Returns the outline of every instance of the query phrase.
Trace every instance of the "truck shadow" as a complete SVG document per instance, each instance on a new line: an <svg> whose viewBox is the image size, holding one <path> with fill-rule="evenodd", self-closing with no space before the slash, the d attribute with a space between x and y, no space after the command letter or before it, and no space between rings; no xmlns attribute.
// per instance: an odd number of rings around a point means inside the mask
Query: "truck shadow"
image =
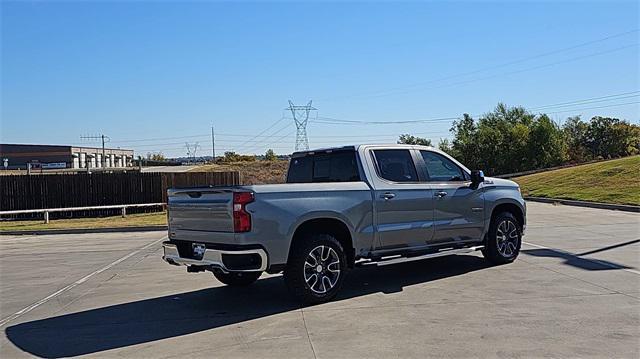
<svg viewBox="0 0 640 359"><path fill-rule="evenodd" d="M534 249L522 250L522 253L537 257L555 258L562 259L564 264L585 270L594 271L614 270L623 269L631 269L631 267L616 263L604 260L591 258L586 258L580 257L585 254L575 254L560 250L557 250L549 248L543 249ZM599 252L596 250L586 253L589 254Z"/></svg>
<svg viewBox="0 0 640 359"><path fill-rule="evenodd" d="M299 309L300 305L296 303L289 297L281 276L271 276L260 280L247 288L216 287L115 305L22 323L8 327L5 332L8 339L22 350L40 357L55 358L82 355L175 337L235 324L250 320ZM403 287L447 278L482 269L489 265L479 256L453 256L448 258L438 258L395 265L382 268L370 267L352 271L334 302L380 292L387 293L402 291Z"/></svg>

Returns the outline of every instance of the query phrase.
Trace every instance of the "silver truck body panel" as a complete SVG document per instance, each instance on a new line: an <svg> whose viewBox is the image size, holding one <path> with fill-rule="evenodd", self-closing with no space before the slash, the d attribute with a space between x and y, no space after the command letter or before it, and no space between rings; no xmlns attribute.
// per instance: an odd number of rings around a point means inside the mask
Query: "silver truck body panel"
<svg viewBox="0 0 640 359"><path fill-rule="evenodd" d="M429 147L406 145L361 145L353 147L358 156L362 182L302 183L224 187L207 187L169 190L169 238L173 241L184 241L233 246L258 246L264 250L268 258L268 266L286 264L294 234L302 224L312 220L329 219L340 221L349 229L356 257L367 257L376 253L402 248L421 248L435 245L477 243L482 242L488 230L492 212L499 205L508 204L517 206L525 217L525 205L517 185L511 181L486 177L485 182L474 188L469 180L438 182L419 181L395 183L379 177L371 151L378 149L409 149L420 171L420 151L430 151L438 153L450 159L468 175L471 171L445 153ZM246 210L251 214L252 230L244 233L233 233L233 195L234 191L250 191L254 193L254 201L246 205Z"/></svg>

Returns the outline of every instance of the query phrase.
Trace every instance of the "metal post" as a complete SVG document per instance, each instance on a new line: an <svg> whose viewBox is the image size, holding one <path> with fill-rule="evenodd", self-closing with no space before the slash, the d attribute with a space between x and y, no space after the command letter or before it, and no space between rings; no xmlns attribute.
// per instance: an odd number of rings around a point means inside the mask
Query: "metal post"
<svg viewBox="0 0 640 359"><path fill-rule="evenodd" d="M127 217L126 216L126 207L122 207L121 212L122 219L123 218Z"/></svg>
<svg viewBox="0 0 640 359"><path fill-rule="evenodd" d="M45 224L49 224L49 213L50 212L46 211L44 213L44 222Z"/></svg>
<svg viewBox="0 0 640 359"><path fill-rule="evenodd" d="M214 129L212 125L211 129L212 147L212 162L215 162L215 144Z"/></svg>
<svg viewBox="0 0 640 359"><path fill-rule="evenodd" d="M103 134L101 135L102 143L102 148L101 169L104 169L106 161L105 160L105 135Z"/></svg>

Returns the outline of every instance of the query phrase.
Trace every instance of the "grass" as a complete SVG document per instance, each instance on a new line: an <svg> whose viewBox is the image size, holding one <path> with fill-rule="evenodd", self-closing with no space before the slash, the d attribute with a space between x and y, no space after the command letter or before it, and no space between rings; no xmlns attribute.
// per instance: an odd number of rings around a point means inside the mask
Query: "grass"
<svg viewBox="0 0 640 359"><path fill-rule="evenodd" d="M561 169L519 177L512 179L520 185L524 196L543 197L620 204L640 205L640 156L633 156L613 160Z"/></svg>
<svg viewBox="0 0 640 359"><path fill-rule="evenodd" d="M92 218L60 219L54 219L50 220L49 224L45 224L43 220L32 220L0 221L0 231L42 230L57 229L71 229L94 228L128 227L137 226L147 226L166 225L166 212L156 212L154 213L131 214L123 218L119 216Z"/></svg>
<svg viewBox="0 0 640 359"><path fill-rule="evenodd" d="M234 162L222 164L204 165L193 169L189 172L207 172L230 171L240 171L242 184L265 184L284 183L288 166L288 160L276 160L274 161L262 161L240 162Z"/></svg>

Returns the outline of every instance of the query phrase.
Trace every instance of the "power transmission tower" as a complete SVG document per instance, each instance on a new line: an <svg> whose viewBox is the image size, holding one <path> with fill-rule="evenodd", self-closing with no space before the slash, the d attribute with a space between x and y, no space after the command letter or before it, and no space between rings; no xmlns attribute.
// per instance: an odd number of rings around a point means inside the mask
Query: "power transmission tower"
<svg viewBox="0 0 640 359"><path fill-rule="evenodd" d="M200 146L198 142L191 144L187 142L186 141L185 146L187 150L187 157L191 157L194 164L196 161L196 155L197 151Z"/></svg>
<svg viewBox="0 0 640 359"><path fill-rule="evenodd" d="M296 151L305 150L309 150L308 141L306 127L308 122L309 116L310 111L318 109L311 106L312 102L311 100L307 105L303 106L298 106L294 105L290 99L289 102L289 106L288 110L290 110L292 114L296 127L296 138L295 149Z"/></svg>
<svg viewBox="0 0 640 359"><path fill-rule="evenodd" d="M87 136L80 136L81 141L82 140L91 140L89 141L101 140L102 146L101 167L102 168L104 168L106 164L105 151L105 142L109 142L111 138L103 134L99 134L101 135Z"/></svg>

